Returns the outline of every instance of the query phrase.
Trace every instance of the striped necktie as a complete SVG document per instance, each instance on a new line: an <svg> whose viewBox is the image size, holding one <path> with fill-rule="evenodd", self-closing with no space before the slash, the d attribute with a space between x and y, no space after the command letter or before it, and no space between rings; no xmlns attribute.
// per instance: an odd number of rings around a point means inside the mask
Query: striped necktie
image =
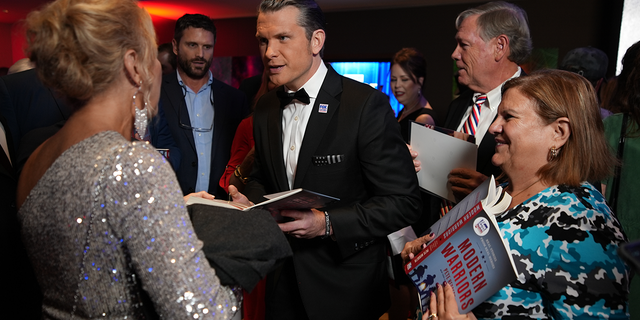
<svg viewBox="0 0 640 320"><path fill-rule="evenodd" d="M463 132L469 134L476 135L476 131L480 120L481 110L482 106L486 100L486 95L478 95L474 97L474 102L470 114L463 127Z"/></svg>
<svg viewBox="0 0 640 320"><path fill-rule="evenodd" d="M478 94L474 96L474 102L470 113L468 118L464 124L462 129L464 133L470 134L475 136L478 125L480 120L481 108L486 100L486 95L482 94ZM441 208L440 217L443 217L447 213L453 208L453 203L447 199L443 199L441 204Z"/></svg>

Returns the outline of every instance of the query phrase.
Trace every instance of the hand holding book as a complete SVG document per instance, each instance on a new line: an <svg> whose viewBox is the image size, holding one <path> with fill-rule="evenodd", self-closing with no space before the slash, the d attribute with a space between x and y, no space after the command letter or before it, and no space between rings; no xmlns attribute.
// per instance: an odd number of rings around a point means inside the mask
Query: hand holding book
<svg viewBox="0 0 640 320"><path fill-rule="evenodd" d="M189 205L196 203L245 211L255 208L261 208L269 211L277 222L281 230L286 233L297 238L315 238L313 237L332 235L332 229L328 219L323 211L317 210L323 208L339 199L300 188L267 195L263 196L269 200L254 205L246 196L239 192L235 186L229 185L229 195L233 201L226 201L214 199L207 199L196 197L190 197L186 203ZM328 235L326 230L329 229Z"/></svg>
<svg viewBox="0 0 640 320"><path fill-rule="evenodd" d="M238 189L233 185L229 185L229 189L228 187L230 199L234 202L236 202L249 207L254 205L244 194L240 193Z"/></svg>
<svg viewBox="0 0 640 320"><path fill-rule="evenodd" d="M476 320L475 315L471 312L464 314L459 313L454 291L452 287L449 283L446 282L442 285L438 285L436 291L431 293L430 305L429 308L422 319L424 320L428 319L433 320L437 317L443 319Z"/></svg>
<svg viewBox="0 0 640 320"><path fill-rule="evenodd" d="M313 238L319 236L323 236L325 233L325 222L324 213L315 209L305 210L289 210L285 209L279 210L266 208L273 213L272 214L278 223L278 225L283 232L297 238ZM243 194L239 192L235 186L229 185L229 193L234 202L238 202L244 205L253 206L253 204Z"/></svg>
<svg viewBox="0 0 640 320"><path fill-rule="evenodd" d="M466 313L516 278L516 270L511 257L508 245L503 239L494 216L503 212L507 209L511 201L509 194L503 193L501 187L496 187L494 178L491 177L459 203L448 213L431 227L434 236L422 237L407 244L403 253L408 257L415 255L405 266L405 271L417 287L424 313L431 304L432 290L447 281L454 290L454 303L460 314ZM437 303L439 309L441 304L445 304L444 299Z"/></svg>
<svg viewBox="0 0 640 320"><path fill-rule="evenodd" d="M428 242L435 238L435 233L430 233L430 234L420 237L412 241L406 243L401 253L401 256L404 264L408 263L408 262L414 258L414 256L424 249L426 248Z"/></svg>

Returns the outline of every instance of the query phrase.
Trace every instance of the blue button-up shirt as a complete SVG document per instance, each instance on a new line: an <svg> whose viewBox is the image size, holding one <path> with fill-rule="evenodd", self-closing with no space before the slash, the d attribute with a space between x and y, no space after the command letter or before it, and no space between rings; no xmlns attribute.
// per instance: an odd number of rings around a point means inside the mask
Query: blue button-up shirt
<svg viewBox="0 0 640 320"><path fill-rule="evenodd" d="M189 114L190 124L192 128L212 129L210 131L198 130L193 130L193 135L197 154L198 164L198 171L195 189L195 192L204 191L208 191L211 166L211 153L213 137L213 128L214 114L212 89L211 87L213 80L212 74L209 71L209 80L207 84L201 87L197 93L186 86L177 70L179 84L182 86L186 105Z"/></svg>

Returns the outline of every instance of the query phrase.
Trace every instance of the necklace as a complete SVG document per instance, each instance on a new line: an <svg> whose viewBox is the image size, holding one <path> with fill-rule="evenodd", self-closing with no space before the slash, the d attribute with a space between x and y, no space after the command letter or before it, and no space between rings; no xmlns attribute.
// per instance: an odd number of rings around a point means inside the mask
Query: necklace
<svg viewBox="0 0 640 320"><path fill-rule="evenodd" d="M402 114L401 117L397 120L399 121L401 120L415 111L420 109L424 107L425 106L421 106L422 97L423 96L419 95L418 100L413 106L414 107L408 108L405 106L406 107L402 110ZM426 105L426 104L427 103L423 104Z"/></svg>
<svg viewBox="0 0 640 320"><path fill-rule="evenodd" d="M512 199L514 199L522 193L530 188L538 182L541 180L539 179L535 181L526 188L522 190L516 194L512 196Z"/></svg>

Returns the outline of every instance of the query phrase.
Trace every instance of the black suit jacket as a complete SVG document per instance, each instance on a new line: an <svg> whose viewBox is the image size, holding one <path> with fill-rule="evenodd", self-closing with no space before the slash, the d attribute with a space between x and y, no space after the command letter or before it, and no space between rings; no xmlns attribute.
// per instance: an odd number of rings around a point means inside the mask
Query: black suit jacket
<svg viewBox="0 0 640 320"><path fill-rule="evenodd" d="M249 114L249 110L246 97L242 92L214 78L212 85L214 96L214 129L211 153L211 166L208 192L219 198L226 198L226 192L219 185L219 181L229 160L232 141L239 122ZM160 102L160 106L163 110L167 125L175 142L180 150L181 155L179 167L176 171L177 178L184 194L194 192L197 178L197 172L198 160L192 131L179 127L179 114L183 124L190 125L189 115L186 106L182 89L178 82L176 73L171 73L163 76ZM177 108L181 108L180 113Z"/></svg>
<svg viewBox="0 0 640 320"><path fill-rule="evenodd" d="M43 85L38 78L35 69L29 70L0 77L0 113L6 118L8 130L10 131L13 139L13 146L14 150L11 150L12 156L15 156L21 139L25 134L34 129L51 126L61 121L68 119L73 110L65 104L62 100L55 96L51 90Z"/></svg>
<svg viewBox="0 0 640 320"><path fill-rule="evenodd" d="M300 151L293 188L302 188L336 197L341 200L326 209L330 216L335 239L303 239L289 238L294 253L293 260L295 275L283 273L280 277L296 277L304 306L310 319L376 319L387 310L389 303L388 277L386 271L386 235L416 221L420 215L421 205L417 180L409 152L402 138L387 97L368 86L340 76L330 67L313 107ZM255 161L250 181L244 191L253 202L260 202L263 194L289 190L283 157L282 138L282 109L276 93L281 87L264 95L257 104L254 117ZM325 165L313 160L330 155L342 156L342 161ZM327 113L318 112L319 104L327 104Z"/></svg>
<svg viewBox="0 0 640 320"><path fill-rule="evenodd" d="M8 168L0 164L0 251L3 256L3 263L0 270L3 274L12 275L3 278L0 282L0 286L4 288L11 288L12 293L6 296L0 303L0 309L5 310L22 310L20 319L42 319L41 307L42 303L42 295L35 275L20 236L21 229L17 216L16 197L18 174L14 168L16 163L15 151L11 154L12 166ZM8 130L9 124L1 114L0 121L5 130L9 150L15 150L11 132ZM1 156L5 156L0 147Z"/></svg>
<svg viewBox="0 0 640 320"><path fill-rule="evenodd" d="M493 135L487 132L484 136L483 139L478 147L478 152L476 170L477 171L487 176L495 175L496 179L502 170L491 163L491 159L495 152L496 141ZM472 105L474 92L471 90L466 90L457 98L452 101L448 110L446 119L444 125L445 128L456 130L463 119L468 107Z"/></svg>

